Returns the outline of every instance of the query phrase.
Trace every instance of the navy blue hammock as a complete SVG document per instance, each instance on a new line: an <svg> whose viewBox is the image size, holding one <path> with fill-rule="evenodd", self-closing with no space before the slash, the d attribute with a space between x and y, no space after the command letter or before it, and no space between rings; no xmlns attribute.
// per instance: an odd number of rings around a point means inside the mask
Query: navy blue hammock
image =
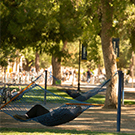
<svg viewBox="0 0 135 135"><path fill-rule="evenodd" d="M114 76L107 80L103 83L97 87L84 93L82 93L77 90L69 90L71 89L64 90L60 90L65 92L74 99L78 101L83 101L81 102L85 101L94 96L100 92L102 92L106 90L105 88L102 88L107 85L110 81L117 73L115 73Z"/></svg>
<svg viewBox="0 0 135 135"><path fill-rule="evenodd" d="M15 119L24 122L28 121L33 120L42 124L42 125L49 126L54 126L66 123L73 120L86 110L91 107L96 106L102 106L100 105L96 105L83 102L83 103L78 101L65 98L55 94L45 89L39 85L38 85L33 82L30 84L14 97L8 102L5 104L0 106L0 111L4 112L14 118L13 116L17 114L19 115L23 115L32 108L35 104L39 104L43 106L47 109L49 110L49 112L40 116L35 117L30 119L24 120Z"/></svg>

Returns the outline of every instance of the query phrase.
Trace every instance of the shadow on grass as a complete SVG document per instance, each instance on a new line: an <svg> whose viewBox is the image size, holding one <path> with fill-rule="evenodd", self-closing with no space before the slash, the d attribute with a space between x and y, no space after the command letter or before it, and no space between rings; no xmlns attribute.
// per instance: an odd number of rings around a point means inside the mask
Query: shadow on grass
<svg viewBox="0 0 135 135"><path fill-rule="evenodd" d="M7 133L5 134L12 133L17 134L21 133L22 134L23 132L31 134L36 133L36 135L43 133L47 135L54 135L52 134L58 135L62 135L60 134L67 135L71 135L69 134L76 135L129 135L129 134L128 132L128 134L124 133L112 133L96 132L92 132L87 130L83 131L72 130L68 130L52 129L36 129L32 128L34 129L30 128L31 129L25 128L1 128L0 131L1 131L1 135ZM134 134L130 134L131 135L132 135Z"/></svg>

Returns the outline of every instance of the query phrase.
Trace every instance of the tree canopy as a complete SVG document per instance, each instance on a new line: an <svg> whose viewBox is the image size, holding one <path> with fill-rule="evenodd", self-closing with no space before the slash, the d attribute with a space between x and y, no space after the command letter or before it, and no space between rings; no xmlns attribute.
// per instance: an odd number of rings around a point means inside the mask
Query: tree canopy
<svg viewBox="0 0 135 135"><path fill-rule="evenodd" d="M1 20L1 36L0 41L1 45L0 52L3 52L0 54L1 66L5 60L6 62L6 58L12 58L11 54L16 55L10 51L16 49L23 49L27 48L32 47L36 54L45 52L47 54L52 55L58 58L64 57L71 56L68 49L64 49L67 42L74 42L80 40L88 45L88 61L94 60L98 64L103 64L102 55L103 53L104 64L106 71L107 78L110 78L117 71L116 56L114 53L112 45L112 38L117 37L121 39L126 44L130 44L130 48L126 47L121 43L121 54L124 54L125 49L134 50L135 46L135 42L134 38L135 32L135 4L134 0L97 0L99 1L91 0L32 0L0 0L1 8L1 12L0 10ZM107 90L106 99L106 106L111 106L116 107L116 80L113 80ZM129 58L127 57L125 60ZM54 61L57 59L53 59Z"/></svg>

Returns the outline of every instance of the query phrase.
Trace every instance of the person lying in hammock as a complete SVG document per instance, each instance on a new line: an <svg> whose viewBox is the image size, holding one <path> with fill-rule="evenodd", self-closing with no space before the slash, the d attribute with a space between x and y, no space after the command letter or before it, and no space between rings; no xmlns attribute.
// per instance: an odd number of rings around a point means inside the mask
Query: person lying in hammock
<svg viewBox="0 0 135 135"><path fill-rule="evenodd" d="M45 108L42 106L38 104L33 107L27 112L23 115L19 115L17 114L13 116L16 120L24 121L33 120L40 123L41 124L47 126L55 126L63 124L73 120L81 114L85 109L84 109L80 106L79 105L75 106L62 106L49 111Z"/></svg>
<svg viewBox="0 0 135 135"><path fill-rule="evenodd" d="M15 119L25 120L39 116L40 116L44 114L49 113L49 110L48 110L42 106L38 104L37 104L34 106L27 112L23 115L19 115L17 114L13 116Z"/></svg>
<svg viewBox="0 0 135 135"><path fill-rule="evenodd" d="M11 92L11 98L10 96L11 99L15 96L20 92L22 91L21 87L17 87L19 88L19 91L18 91L15 89L14 88Z"/></svg>

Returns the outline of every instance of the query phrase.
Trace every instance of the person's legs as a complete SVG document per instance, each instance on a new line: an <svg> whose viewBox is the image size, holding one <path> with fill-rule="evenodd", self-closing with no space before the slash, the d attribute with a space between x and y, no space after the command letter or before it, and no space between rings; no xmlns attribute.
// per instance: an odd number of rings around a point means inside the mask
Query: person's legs
<svg viewBox="0 0 135 135"><path fill-rule="evenodd" d="M14 118L22 120L26 120L30 118L32 118L45 114L49 112L47 109L42 106L37 104L38 105L36 105L29 110L25 115L19 115L17 114L13 116Z"/></svg>
<svg viewBox="0 0 135 135"><path fill-rule="evenodd" d="M38 104L33 107L26 113L30 119L31 118L35 117L48 113L49 111L47 109L42 106Z"/></svg>
<svg viewBox="0 0 135 135"><path fill-rule="evenodd" d="M87 80L88 83L90 83L90 77L88 77Z"/></svg>

